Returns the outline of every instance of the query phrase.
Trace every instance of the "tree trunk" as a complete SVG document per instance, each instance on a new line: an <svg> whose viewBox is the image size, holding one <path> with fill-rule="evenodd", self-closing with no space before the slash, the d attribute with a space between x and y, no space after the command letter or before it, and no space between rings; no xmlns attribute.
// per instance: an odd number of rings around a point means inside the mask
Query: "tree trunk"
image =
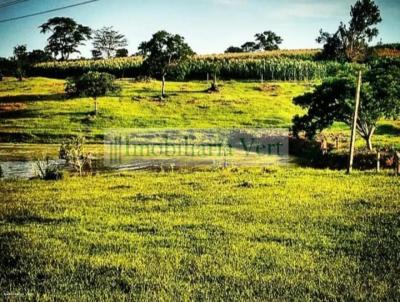
<svg viewBox="0 0 400 302"><path fill-rule="evenodd" d="M97 98L94 98L94 103L95 107L94 105L94 110L95 116L97 116L98 108Z"/></svg>
<svg viewBox="0 0 400 302"><path fill-rule="evenodd" d="M373 149L372 141L372 137L368 137L366 140L368 149L370 151L374 150Z"/></svg>
<svg viewBox="0 0 400 302"><path fill-rule="evenodd" d="M165 96L165 75L163 75L162 78L162 98L166 97Z"/></svg>

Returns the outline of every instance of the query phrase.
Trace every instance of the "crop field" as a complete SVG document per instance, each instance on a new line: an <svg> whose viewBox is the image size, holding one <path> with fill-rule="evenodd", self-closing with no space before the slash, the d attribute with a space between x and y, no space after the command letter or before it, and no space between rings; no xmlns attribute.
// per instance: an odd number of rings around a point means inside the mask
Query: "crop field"
<svg viewBox="0 0 400 302"><path fill-rule="evenodd" d="M21 301L51 301L55 299L67 301L117 300L131 301L174 301L178 300L241 301L323 300L350 301L358 300L381 301L395 301L400 293L399 272L400 238L399 179L385 174L372 177L369 172L357 172L350 177L341 172L307 169L254 168L207 171L151 172L103 174L91 177L68 177L60 182L30 181L2 181L0 188L0 219L1 223L0 286L6 292L17 294Z"/></svg>
<svg viewBox="0 0 400 302"><path fill-rule="evenodd" d="M242 53L236 54L208 55L196 56L185 62L171 68L170 73L168 77L173 80L203 80L217 71L219 77L223 79L234 79L238 80L259 79L262 77L266 80L279 81L300 81L319 80L334 75L339 72L351 72L359 69L363 69L363 65L346 63L346 64L330 61L315 61L313 59L318 52L314 51L302 50L304 51L284 51L262 52L251 54ZM143 59L139 56L134 57L97 60L81 60L62 62L50 62L37 64L30 69L29 73L33 76L39 76L55 78L65 78L69 76L79 76L86 72L91 71L108 72L120 78L127 77L133 78L142 77L147 75L147 71L142 68Z"/></svg>

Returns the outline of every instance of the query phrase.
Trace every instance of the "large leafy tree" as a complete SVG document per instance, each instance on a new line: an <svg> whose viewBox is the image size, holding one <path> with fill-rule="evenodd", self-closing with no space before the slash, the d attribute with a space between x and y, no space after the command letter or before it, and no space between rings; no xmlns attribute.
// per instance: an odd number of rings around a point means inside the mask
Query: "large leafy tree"
<svg viewBox="0 0 400 302"><path fill-rule="evenodd" d="M162 77L162 97L165 97L165 79L172 66L176 65L194 55L194 52L186 42L182 36L171 34L165 31L157 31L149 41L141 43L139 47L139 53L144 56L144 66L151 74Z"/></svg>
<svg viewBox="0 0 400 302"><path fill-rule="evenodd" d="M379 8L372 0L359 0L351 8L351 19L348 25L341 23L337 31L333 34L325 32L321 29L317 42L323 44L323 49L322 56L326 59L333 59L353 61L363 61L368 51L368 45L374 38L378 36L379 32L375 25L379 24L382 20Z"/></svg>
<svg viewBox="0 0 400 302"><path fill-rule="evenodd" d="M48 39L48 45L46 46L46 50L53 54L55 58L60 57L61 60L65 60L69 59L70 55L74 53L80 53L78 47L85 44L83 42L91 38L91 34L92 32L90 28L77 23L77 22L70 18L64 17L56 17L50 19L45 23L40 26L41 32L45 34L49 32L52 33Z"/></svg>
<svg viewBox="0 0 400 302"><path fill-rule="evenodd" d="M277 50L279 49L279 45L283 42L283 39L275 33L271 31L264 31L263 33L259 33L255 35L256 45L256 49L266 51Z"/></svg>
<svg viewBox="0 0 400 302"><path fill-rule="evenodd" d="M103 27L103 28L94 32L93 43L94 50L100 51L102 53L108 58L115 56L116 52L120 48L126 47L128 44L127 40L124 35L113 29L113 27Z"/></svg>
<svg viewBox="0 0 400 302"><path fill-rule="evenodd" d="M309 111L303 116L296 116L293 121L293 131L296 135L303 130L310 139L318 132L329 127L335 122L343 122L351 126L355 103L356 79L352 77L341 77L328 79L318 86L315 91L296 98L294 99L294 103ZM361 100L359 116L357 120L357 130L360 135L366 142L368 149L372 151L372 137L376 129L378 121L383 118L394 118L396 119L400 117L400 60L386 60L373 63L369 71L365 75L361 91Z"/></svg>

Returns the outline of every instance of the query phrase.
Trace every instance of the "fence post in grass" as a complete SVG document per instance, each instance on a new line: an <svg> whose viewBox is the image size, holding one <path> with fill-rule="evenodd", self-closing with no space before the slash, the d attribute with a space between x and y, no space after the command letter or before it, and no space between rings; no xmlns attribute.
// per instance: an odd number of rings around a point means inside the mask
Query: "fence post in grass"
<svg viewBox="0 0 400 302"><path fill-rule="evenodd" d="M378 150L377 155L377 157L376 170L378 174L380 171L380 166L381 154L379 150Z"/></svg>
<svg viewBox="0 0 400 302"><path fill-rule="evenodd" d="M352 124L351 135L350 150L349 159L348 163L347 174L350 174L352 172L354 157L355 142L356 136L356 131L358 115L359 108L360 102L360 98L362 79L362 73L363 72L359 71L357 89L356 94L355 107Z"/></svg>

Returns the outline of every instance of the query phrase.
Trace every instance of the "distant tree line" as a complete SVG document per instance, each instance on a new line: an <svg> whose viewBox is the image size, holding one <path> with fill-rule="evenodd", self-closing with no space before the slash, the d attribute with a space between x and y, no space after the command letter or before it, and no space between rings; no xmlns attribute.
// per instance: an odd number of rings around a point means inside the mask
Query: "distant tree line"
<svg viewBox="0 0 400 302"><path fill-rule="evenodd" d="M283 41L283 39L275 33L271 31L265 31L255 35L255 41L246 42L241 47L234 46L230 46L224 53L237 53L248 52L263 51L267 51L278 50L280 45Z"/></svg>

